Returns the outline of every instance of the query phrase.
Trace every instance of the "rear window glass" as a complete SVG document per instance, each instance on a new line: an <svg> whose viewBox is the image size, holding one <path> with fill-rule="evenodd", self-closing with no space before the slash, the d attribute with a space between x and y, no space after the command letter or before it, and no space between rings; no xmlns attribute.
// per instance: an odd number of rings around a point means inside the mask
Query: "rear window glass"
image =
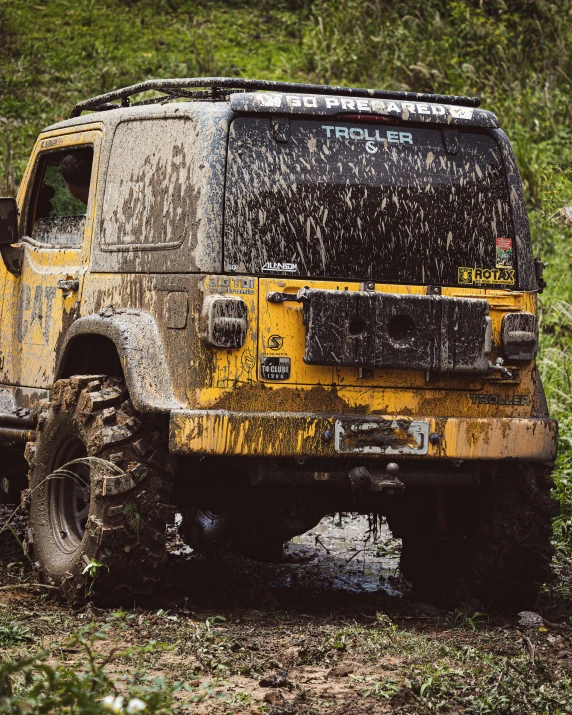
<svg viewBox="0 0 572 715"><path fill-rule="evenodd" d="M493 137L449 129L344 121L240 117L234 120L230 130L225 213L225 270L261 274L267 273L389 282L456 285L515 285L514 228L501 154Z"/></svg>

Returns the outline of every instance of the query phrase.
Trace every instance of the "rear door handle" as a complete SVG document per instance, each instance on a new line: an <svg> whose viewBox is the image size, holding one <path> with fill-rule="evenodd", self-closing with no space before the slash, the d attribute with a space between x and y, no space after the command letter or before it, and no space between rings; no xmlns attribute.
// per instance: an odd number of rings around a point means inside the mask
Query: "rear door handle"
<svg viewBox="0 0 572 715"><path fill-rule="evenodd" d="M65 297L69 296L73 292L79 291L79 279L60 279L57 284L58 289L63 291Z"/></svg>

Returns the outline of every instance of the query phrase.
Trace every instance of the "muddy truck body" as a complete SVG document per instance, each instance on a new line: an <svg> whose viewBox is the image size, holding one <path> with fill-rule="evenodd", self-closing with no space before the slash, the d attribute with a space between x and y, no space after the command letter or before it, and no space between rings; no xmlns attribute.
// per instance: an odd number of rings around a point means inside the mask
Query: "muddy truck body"
<svg viewBox="0 0 572 715"><path fill-rule="evenodd" d="M557 511L550 474L557 447L557 424L549 416L535 359L538 347L537 294L542 287L542 263L533 257L522 186L512 149L495 116L472 98L220 79L152 81L79 103L70 118L44 130L36 142L17 199L0 201L2 318L0 417L4 475L23 491L29 514L27 547L41 574L74 601L90 592L108 599L141 598L155 589L165 563L165 528L180 512L182 538L198 551L232 550L255 558L278 559L285 541L314 527L325 514L346 510L385 517L394 535L402 540L401 571L423 598L446 604L477 599L486 607L529 602L550 575L550 519ZM135 103L133 95L154 89L160 97ZM26 484L20 483L24 454L30 466Z"/></svg>

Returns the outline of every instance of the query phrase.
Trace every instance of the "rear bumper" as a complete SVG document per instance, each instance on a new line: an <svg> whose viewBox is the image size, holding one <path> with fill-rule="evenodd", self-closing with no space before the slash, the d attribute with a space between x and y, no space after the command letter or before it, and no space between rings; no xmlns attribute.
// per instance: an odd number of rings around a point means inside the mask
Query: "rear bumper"
<svg viewBox="0 0 572 715"><path fill-rule="evenodd" d="M189 454L256 457L265 456L278 458L282 457L359 458L395 458L400 455L409 459L447 459L480 460L518 459L543 462L553 462L557 453L558 430L557 421L546 418L478 418L390 417L357 415L323 415L279 412L267 413L235 412L212 410L178 410L170 413L170 451L176 454ZM399 444L387 451L366 452L341 450L336 435L336 424L340 419L345 422L390 424L398 421L405 425L413 419L417 423L427 423L426 434L439 436L425 440L420 449L400 451Z"/></svg>

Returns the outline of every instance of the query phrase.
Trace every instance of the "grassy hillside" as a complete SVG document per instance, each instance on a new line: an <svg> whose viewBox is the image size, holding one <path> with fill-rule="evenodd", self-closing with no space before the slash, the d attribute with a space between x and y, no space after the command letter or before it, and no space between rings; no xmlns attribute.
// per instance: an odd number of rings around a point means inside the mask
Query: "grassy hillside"
<svg viewBox="0 0 572 715"><path fill-rule="evenodd" d="M553 218L558 209L572 202L572 4L567 0L442 0L384 2L355 0L232 0L214 2L177 0L0 0L0 189L6 191L19 181L35 137L43 126L67 116L75 101L149 77L223 75L326 82L482 96L484 106L496 112L514 145L527 194L534 242L550 265L547 274L549 286L542 299L543 343L543 372L553 413L561 419L563 438L559 482L566 509L558 527L563 535L572 525L572 441L572 420L567 416L572 402L572 246L570 229Z"/></svg>

